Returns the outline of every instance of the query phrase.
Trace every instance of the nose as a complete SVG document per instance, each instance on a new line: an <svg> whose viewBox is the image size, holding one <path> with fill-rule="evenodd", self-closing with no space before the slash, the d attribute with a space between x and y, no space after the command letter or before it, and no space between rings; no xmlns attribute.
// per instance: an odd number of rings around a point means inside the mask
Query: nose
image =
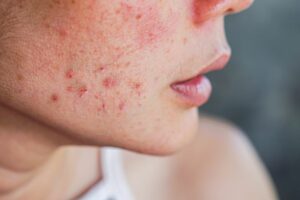
<svg viewBox="0 0 300 200"><path fill-rule="evenodd" d="M219 16L240 12L246 9L252 4L254 0L193 0L193 20L195 24L200 24L212 18Z"/></svg>

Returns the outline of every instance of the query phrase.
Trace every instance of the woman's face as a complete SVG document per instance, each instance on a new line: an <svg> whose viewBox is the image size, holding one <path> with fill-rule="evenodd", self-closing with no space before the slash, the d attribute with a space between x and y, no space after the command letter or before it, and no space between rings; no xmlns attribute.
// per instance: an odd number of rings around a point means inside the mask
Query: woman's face
<svg viewBox="0 0 300 200"><path fill-rule="evenodd" d="M0 44L0 101L43 123L72 138L78 138L88 144L115 146L151 154L163 154L172 152L188 142L195 133L198 125L197 107L180 98L171 86L173 83L194 77L204 68L221 56L227 57L231 54L225 38L223 25L224 15L229 11L239 11L249 6L252 0L101 0L15 0L4 3L1 16L5 21L1 23Z"/></svg>

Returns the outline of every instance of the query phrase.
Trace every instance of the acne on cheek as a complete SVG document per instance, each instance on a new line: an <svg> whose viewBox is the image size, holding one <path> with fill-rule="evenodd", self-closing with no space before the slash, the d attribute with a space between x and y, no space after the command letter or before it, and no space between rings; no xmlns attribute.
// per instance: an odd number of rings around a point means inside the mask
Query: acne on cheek
<svg viewBox="0 0 300 200"><path fill-rule="evenodd" d="M160 13L161 8L157 4L153 3L145 3L145 1L141 1L141 3L136 3L134 6L124 2L120 2L120 8L115 12L121 15L125 23L134 28L136 32L136 42L140 48L143 48L156 43L161 40L167 38L174 32L176 23L176 17L175 13L171 11L165 19L162 18L162 13Z"/></svg>
<svg viewBox="0 0 300 200"><path fill-rule="evenodd" d="M129 62L122 65L116 65L112 66L106 65L97 65L93 71L95 77L101 77L101 80L91 80L98 83L93 88L83 85L77 84L73 84L79 77L79 72L77 72L73 69L69 69L63 74L67 84L65 91L67 93L75 94L74 97L80 99L84 97L93 98L98 102L95 109L98 112L107 112L109 109L117 109L121 112L125 111L129 104L134 103L130 101L137 101L143 95L143 83L133 80L129 81L121 80L112 75L105 75L106 71L117 67L130 66ZM125 24L135 28L136 36L134 38L135 42L139 48L144 48L156 43L162 39L167 37L172 29L170 24L165 22L161 19L158 7L153 4L132 6L123 2L120 5L120 10L116 10L116 14L122 17ZM129 97L125 95L124 96L118 95L116 102L114 108L110 104L109 99L107 99L95 91L101 91L101 93L113 93L112 90L117 90L120 85L124 86L125 83L131 93L135 94L134 98L130 97L130 100L128 100ZM73 36L72 30L63 26L53 28L53 26L46 24L46 28L50 28L57 33L58 36L64 41ZM126 56L126 52L121 48L115 47L117 48L115 52L119 55ZM101 41L105 40L100 33L95 39L101 46ZM62 98L54 98L57 100L53 101L53 94L50 98L52 102L57 102ZM99 56L99 52L94 51L95 54ZM77 55L86 53L82 51ZM122 56L117 56L116 60L121 57ZM76 21L72 21L72 23L76 23ZM119 41L123 41L121 37ZM90 30L91 28L83 30Z"/></svg>
<svg viewBox="0 0 300 200"><path fill-rule="evenodd" d="M58 95L54 93L54 94L51 95L51 102L57 102L59 100L59 96Z"/></svg>
<svg viewBox="0 0 300 200"><path fill-rule="evenodd" d="M92 72L97 74L99 77L99 73L101 73L101 80L92 80L97 82L94 87L89 88L85 85L80 85L80 73L73 69L69 69L65 71L64 78L67 84L65 91L68 94L73 94L75 98L79 100L78 102L85 96L85 100L91 102L95 102L94 106L96 113L108 113L108 111L116 111L116 110L120 113L125 112L129 104L134 105L140 106L139 100L142 96L143 92L143 83L139 81L131 80L127 81L124 79L117 77L119 76L105 74L104 69L95 68ZM56 93L53 93L50 98L52 103L57 103L60 98ZM126 85L129 91L130 92L124 92L118 87Z"/></svg>

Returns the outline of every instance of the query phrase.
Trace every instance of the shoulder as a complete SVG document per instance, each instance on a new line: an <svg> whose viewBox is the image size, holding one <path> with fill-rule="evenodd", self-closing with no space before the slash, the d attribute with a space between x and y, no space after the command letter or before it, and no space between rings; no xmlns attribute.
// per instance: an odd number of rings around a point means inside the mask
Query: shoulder
<svg viewBox="0 0 300 200"><path fill-rule="evenodd" d="M163 183L167 184L172 188L168 188L170 196L168 199L180 200L187 199L224 200L224 199L237 200L251 200L255 199L274 200L276 199L272 184L266 170L263 165L254 149L242 130L231 123L222 119L201 115L199 132L194 140L186 147L176 154L168 157L162 158L149 157L145 158L141 157L136 157L136 162L144 163L148 169L144 172L140 171L141 175L146 177L153 170L153 174L149 176L160 179L156 184L154 178L152 182L154 186ZM155 165L154 169L150 168Z"/></svg>
<svg viewBox="0 0 300 200"><path fill-rule="evenodd" d="M185 184L192 183L190 189L194 195L201 199L212 200L224 199L239 200L237 199L250 200L257 199L272 200L276 199L271 181L261 161L250 142L242 130L231 123L222 119L206 116L200 116L200 127L199 132L194 141L177 155L175 155L175 163L176 173L182 174L181 180L185 180ZM179 183L184 181L177 180Z"/></svg>

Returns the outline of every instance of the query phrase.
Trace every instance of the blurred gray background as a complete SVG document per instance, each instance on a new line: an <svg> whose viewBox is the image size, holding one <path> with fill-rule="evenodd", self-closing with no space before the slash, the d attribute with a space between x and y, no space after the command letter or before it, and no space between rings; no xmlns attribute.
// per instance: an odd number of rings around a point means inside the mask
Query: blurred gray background
<svg viewBox="0 0 300 200"><path fill-rule="evenodd" d="M227 118L234 122L247 133L270 172L282 200L300 200L300 0L256 0L252 8L243 13L227 17L226 26L228 38L233 50L233 58L225 70L209 75L215 88L210 102L202 110Z"/></svg>

